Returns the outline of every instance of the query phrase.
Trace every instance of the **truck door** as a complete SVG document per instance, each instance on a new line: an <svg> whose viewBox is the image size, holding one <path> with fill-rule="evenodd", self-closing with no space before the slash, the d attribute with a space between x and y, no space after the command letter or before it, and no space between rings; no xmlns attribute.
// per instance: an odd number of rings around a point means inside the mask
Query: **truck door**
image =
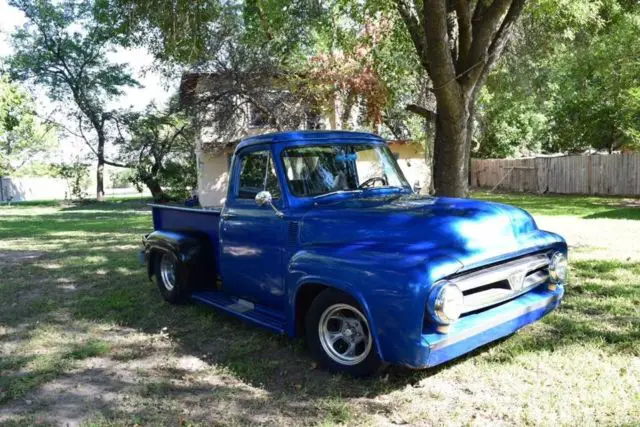
<svg viewBox="0 0 640 427"><path fill-rule="evenodd" d="M220 268L222 279L222 290L228 294L277 309L282 308L285 298L283 272L283 256L286 237L286 222L277 217L273 209L268 205L256 206L255 197L259 191L266 190L272 194L274 206L282 207L282 195L274 166L270 148L262 146L248 147L237 154L232 166L232 175L225 205L221 215L220 232Z"/></svg>

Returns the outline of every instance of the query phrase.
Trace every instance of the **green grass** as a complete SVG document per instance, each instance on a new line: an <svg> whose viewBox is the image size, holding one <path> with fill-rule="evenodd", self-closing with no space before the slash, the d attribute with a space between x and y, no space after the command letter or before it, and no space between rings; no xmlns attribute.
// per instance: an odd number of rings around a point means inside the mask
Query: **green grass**
<svg viewBox="0 0 640 427"><path fill-rule="evenodd" d="M0 424L18 425L82 423L98 426L133 425L249 425L443 424L580 425L584 424L631 425L640 423L640 264L622 253L606 259L590 258L588 252L571 264L571 280L562 308L517 334L434 370L412 371L395 367L376 378L355 380L317 370L301 340L291 340L195 305L170 306L164 302L136 259L141 236L151 228L151 218L144 201L120 200L101 203L0 206ZM571 215L588 225L593 217L638 219L630 200L524 195L491 195L482 192L477 197L523 206L536 215Z"/></svg>
<svg viewBox="0 0 640 427"><path fill-rule="evenodd" d="M618 219L631 219L636 220L640 219L640 201L622 197L598 197L555 195L538 195L523 193L514 194L502 193L491 193L478 191L473 193L471 197L486 200L515 205L524 209L535 215L560 216L571 216L589 219L603 218Z"/></svg>

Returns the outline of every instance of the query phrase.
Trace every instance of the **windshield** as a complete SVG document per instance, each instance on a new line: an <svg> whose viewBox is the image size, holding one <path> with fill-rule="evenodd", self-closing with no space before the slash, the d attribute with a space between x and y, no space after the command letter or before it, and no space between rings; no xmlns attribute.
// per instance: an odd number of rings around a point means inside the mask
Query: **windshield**
<svg viewBox="0 0 640 427"><path fill-rule="evenodd" d="M334 144L292 147L283 150L283 161L288 183L292 194L297 197L313 197L343 191L353 191L371 188L386 188L393 187L410 189L408 184L388 147L386 145L359 143L355 144Z"/></svg>

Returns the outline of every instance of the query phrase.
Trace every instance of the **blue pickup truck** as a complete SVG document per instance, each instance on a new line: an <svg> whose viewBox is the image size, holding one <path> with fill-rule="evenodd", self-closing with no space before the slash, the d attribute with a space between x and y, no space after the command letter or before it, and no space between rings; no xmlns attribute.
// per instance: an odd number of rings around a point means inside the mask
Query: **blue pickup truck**
<svg viewBox="0 0 640 427"><path fill-rule="evenodd" d="M554 310L562 300L567 274L567 245L562 237L539 229L529 213L511 206L474 200L420 196L411 189L384 140L373 134L351 132L317 131L277 133L247 138L237 146L231 165L228 192L223 208L215 209L153 205L153 232L144 237L144 257L150 279L154 277L162 295L168 302L197 301L285 335L305 337L313 357L326 369L356 376L369 375L386 363L418 368L435 366L512 333Z"/></svg>

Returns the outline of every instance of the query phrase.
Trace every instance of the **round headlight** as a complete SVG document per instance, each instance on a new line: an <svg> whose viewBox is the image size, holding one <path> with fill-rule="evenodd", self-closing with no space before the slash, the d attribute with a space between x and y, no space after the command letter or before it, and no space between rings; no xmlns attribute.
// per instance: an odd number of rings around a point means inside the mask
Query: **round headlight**
<svg viewBox="0 0 640 427"><path fill-rule="evenodd" d="M443 325L447 325L453 323L460 317L463 309L463 293L453 282L443 281L434 286L429 296L428 304L428 309L435 321Z"/></svg>
<svg viewBox="0 0 640 427"><path fill-rule="evenodd" d="M565 283L567 279L568 273L568 264L566 256L559 252L554 252L550 259L549 269L549 273L550 281L555 284L561 283Z"/></svg>

